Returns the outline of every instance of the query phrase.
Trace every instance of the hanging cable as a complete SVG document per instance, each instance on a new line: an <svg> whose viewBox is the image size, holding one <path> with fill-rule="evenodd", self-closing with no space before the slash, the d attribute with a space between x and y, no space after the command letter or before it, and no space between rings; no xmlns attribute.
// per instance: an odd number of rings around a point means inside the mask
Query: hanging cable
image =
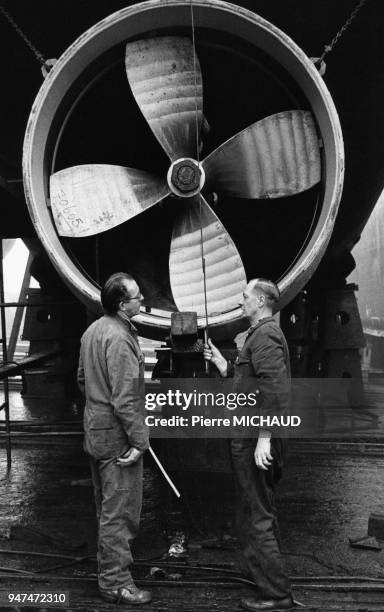
<svg viewBox="0 0 384 612"><path fill-rule="evenodd" d="M195 121L196 143L196 157L200 171L200 149L199 134L198 105L197 101L198 97L197 92L197 82L196 59L195 29L193 5L193 0L190 0L191 25L192 33L193 60L194 76L195 102ZM202 264L203 280L204 306L206 327L204 331L205 341L207 344L209 326L208 313L207 296L206 273L206 264L204 252L203 232L202 215L202 206L200 192L200 187L199 189L199 208L200 230L201 260ZM207 361L205 365L207 375L209 372L209 365Z"/></svg>
<svg viewBox="0 0 384 612"><path fill-rule="evenodd" d="M196 158L199 165L200 145L199 140L198 117L197 90L197 84L196 61L195 33L194 19L193 4L193 0L190 0L191 21L192 35L193 60L194 80L194 87L195 95L194 99L195 107L195 128L196 150Z"/></svg>
<svg viewBox="0 0 384 612"><path fill-rule="evenodd" d="M28 47L32 52L37 60L40 64L44 65L47 59L43 55L34 45L14 20L5 8L4 6L0 5L0 11L4 16L13 28L24 41Z"/></svg>
<svg viewBox="0 0 384 612"><path fill-rule="evenodd" d="M367 0L360 0L351 13L343 25L333 38L330 43L324 46L323 52L321 56L315 58L311 58L314 63L320 72L322 76L325 72L326 66L324 61L326 56L331 52L342 36L349 27Z"/></svg>
<svg viewBox="0 0 384 612"><path fill-rule="evenodd" d="M37 61L40 63L42 72L44 77L46 77L48 73L54 65L56 63L56 59L46 59L44 56L36 47L8 12L3 5L0 5L0 11L11 26L14 29L34 55Z"/></svg>

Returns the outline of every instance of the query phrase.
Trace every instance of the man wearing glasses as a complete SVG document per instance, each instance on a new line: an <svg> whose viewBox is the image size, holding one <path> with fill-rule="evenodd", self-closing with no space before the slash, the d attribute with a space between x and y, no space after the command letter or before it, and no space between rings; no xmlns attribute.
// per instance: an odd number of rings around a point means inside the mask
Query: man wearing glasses
<svg viewBox="0 0 384 612"><path fill-rule="evenodd" d="M98 579L100 594L106 601L126 604L145 604L151 600L150 592L136 588L129 569L133 562L130 545L138 530L142 500L142 478L143 474L142 455L149 445L149 435L144 420L144 358L139 345L137 331L130 319L139 313L143 297L135 280L127 273L115 273L105 283L101 292L101 300L105 314L88 328L82 337L78 373L78 384L86 399L84 415L84 447L89 457L94 488L98 525Z"/></svg>

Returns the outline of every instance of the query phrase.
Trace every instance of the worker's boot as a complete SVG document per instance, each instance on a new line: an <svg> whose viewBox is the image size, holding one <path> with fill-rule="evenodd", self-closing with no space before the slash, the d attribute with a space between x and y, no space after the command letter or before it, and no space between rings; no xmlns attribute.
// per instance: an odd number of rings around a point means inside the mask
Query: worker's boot
<svg viewBox="0 0 384 612"><path fill-rule="evenodd" d="M105 590L99 589L101 597L107 602L119 604L128 604L139 605L149 603L151 600L151 593L148 591L139 589L133 582L125 586L114 590Z"/></svg>
<svg viewBox="0 0 384 612"><path fill-rule="evenodd" d="M246 610L253 612L277 612L289 610L293 609L295 604L290 595L282 599L278 599L274 600L270 599L243 598L241 600L241 607Z"/></svg>

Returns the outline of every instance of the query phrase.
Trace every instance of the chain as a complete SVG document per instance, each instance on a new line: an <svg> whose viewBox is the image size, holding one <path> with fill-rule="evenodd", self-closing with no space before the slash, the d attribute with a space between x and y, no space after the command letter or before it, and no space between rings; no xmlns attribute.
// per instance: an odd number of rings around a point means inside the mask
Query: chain
<svg viewBox="0 0 384 612"><path fill-rule="evenodd" d="M39 52L39 51L28 38L23 31L14 20L5 8L0 4L0 11L15 30L24 41L29 48L33 53L38 61L43 65L46 63L46 60L42 53Z"/></svg>
<svg viewBox="0 0 384 612"><path fill-rule="evenodd" d="M321 64L328 53L332 51L334 47L355 18L367 0L360 0L344 24L331 41L330 44L324 46L324 50L320 58L316 58L316 64L322 65Z"/></svg>

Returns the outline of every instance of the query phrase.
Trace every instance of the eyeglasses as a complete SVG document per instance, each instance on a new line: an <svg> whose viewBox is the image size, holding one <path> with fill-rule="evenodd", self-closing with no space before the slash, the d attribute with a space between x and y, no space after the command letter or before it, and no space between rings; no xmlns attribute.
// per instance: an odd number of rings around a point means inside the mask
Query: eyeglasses
<svg viewBox="0 0 384 612"><path fill-rule="evenodd" d="M144 296L143 296L140 291L136 296L129 298L127 298L123 301L127 302L129 301L138 300L143 301L144 300Z"/></svg>

